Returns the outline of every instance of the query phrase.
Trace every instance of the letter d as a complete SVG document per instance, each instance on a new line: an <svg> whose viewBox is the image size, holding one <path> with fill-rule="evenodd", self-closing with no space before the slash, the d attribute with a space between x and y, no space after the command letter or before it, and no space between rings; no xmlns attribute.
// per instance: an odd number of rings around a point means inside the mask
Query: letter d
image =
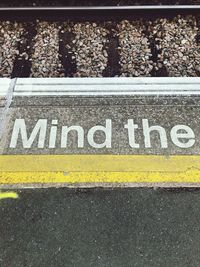
<svg viewBox="0 0 200 267"><path fill-rule="evenodd" d="M107 148L111 148L112 138L112 123L110 119L106 119L106 125L105 127L100 125L95 126L90 129L87 136L88 142L92 147L97 148L102 148L106 147ZM95 142L94 140L94 136L97 131L101 131L105 133L105 140L104 142L100 144Z"/></svg>

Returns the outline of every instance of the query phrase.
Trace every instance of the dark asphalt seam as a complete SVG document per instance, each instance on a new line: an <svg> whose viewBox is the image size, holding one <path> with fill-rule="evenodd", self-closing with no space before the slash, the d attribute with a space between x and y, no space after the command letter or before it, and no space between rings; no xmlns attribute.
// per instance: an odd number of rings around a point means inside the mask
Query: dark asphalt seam
<svg viewBox="0 0 200 267"><path fill-rule="evenodd" d="M74 33L66 30L63 26L59 32L59 52L60 60L64 69L65 75L65 77L73 77L77 70L76 63L75 59L73 59L73 53L70 48L73 46L72 40L74 39Z"/></svg>
<svg viewBox="0 0 200 267"><path fill-rule="evenodd" d="M117 32L117 25L115 25L112 23L105 23L105 26L103 26L109 30L108 41L104 47L104 48L107 52L108 56L108 61L107 66L104 71L103 73L103 77L111 77L120 76L121 74L121 67L119 63L120 59L119 52L118 53L119 42L119 38Z"/></svg>

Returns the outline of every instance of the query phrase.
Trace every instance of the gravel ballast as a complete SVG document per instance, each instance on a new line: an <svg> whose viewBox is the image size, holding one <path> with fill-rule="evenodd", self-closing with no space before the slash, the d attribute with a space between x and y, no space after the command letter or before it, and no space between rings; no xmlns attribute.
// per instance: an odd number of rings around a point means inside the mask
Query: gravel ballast
<svg viewBox="0 0 200 267"><path fill-rule="evenodd" d="M72 30L75 35L75 37L72 42L71 47L76 63L77 67L77 71L75 75L77 77L103 77L103 72L107 66L108 56L105 46L108 41L107 36L109 31L102 27L97 25L97 23L87 23L77 23L73 26Z"/></svg>
<svg viewBox="0 0 200 267"><path fill-rule="evenodd" d="M38 21L30 27L24 27L25 23L21 23L5 21L0 23L0 51L1 55L0 68L0 77L12 77L13 67L17 78L18 73L22 73L22 78L25 72L17 72L20 65L20 60L25 58L30 64L30 74L26 73L32 77L108 77L113 76L136 77L140 76L144 77L153 76L200 76L200 35L198 18L194 16L177 16L172 19L166 18L161 18L153 20L132 20L96 22L52 22ZM115 65L116 70L110 71L110 65ZM27 43L25 37L29 38ZM29 30L33 34L27 33ZM29 65L25 63L25 67Z"/></svg>
<svg viewBox="0 0 200 267"><path fill-rule="evenodd" d="M179 16L171 20L163 19L159 19L155 21L151 29L151 34L153 34L155 38L156 47L158 51L158 59L155 65L156 70L165 67L168 73L168 76L176 76L174 77L183 76L198 76L198 70L200 67L200 44L197 43L197 37L198 31L197 22L195 17L188 17L186 18Z"/></svg>
<svg viewBox="0 0 200 267"><path fill-rule="evenodd" d="M123 21L118 25L119 33L119 47L120 61L122 76L137 76L150 76L150 72L152 71L153 67L153 62L151 59L152 56L149 42L147 37L144 33L145 29L145 24L141 21L133 21L131 22L127 21Z"/></svg>
<svg viewBox="0 0 200 267"><path fill-rule="evenodd" d="M35 37L34 42L35 43L33 49L34 51L32 57L32 77L64 77L64 71L61 63L59 57L59 32L61 27L56 23L42 22L38 22L37 25L37 33Z"/></svg>
<svg viewBox="0 0 200 267"><path fill-rule="evenodd" d="M13 69L14 61L17 55L18 57L19 55L19 43L24 32L24 28L22 24L23 23L11 22L7 21L5 22L0 22L0 77L11 77Z"/></svg>

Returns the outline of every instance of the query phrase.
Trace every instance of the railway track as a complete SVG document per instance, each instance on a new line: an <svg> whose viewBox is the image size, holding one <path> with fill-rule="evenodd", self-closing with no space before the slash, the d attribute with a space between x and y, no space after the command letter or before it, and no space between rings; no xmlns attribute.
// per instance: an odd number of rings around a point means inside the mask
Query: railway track
<svg viewBox="0 0 200 267"><path fill-rule="evenodd" d="M89 6L123 6L132 5L130 6L139 5L185 5L200 4L200 0L150 0L152 1L146 0L67 0L69 1L63 0L56 0L52 1L46 0L17 0L10 2L6 0L1 0L0 6L12 6L10 7L17 6L15 7L24 6L30 6L28 7L37 6Z"/></svg>
<svg viewBox="0 0 200 267"><path fill-rule="evenodd" d="M78 7L17 7L0 7L0 52L1 56L0 77L123 77L176 76L200 76L200 22L199 13L200 5L168 6L152 6Z"/></svg>

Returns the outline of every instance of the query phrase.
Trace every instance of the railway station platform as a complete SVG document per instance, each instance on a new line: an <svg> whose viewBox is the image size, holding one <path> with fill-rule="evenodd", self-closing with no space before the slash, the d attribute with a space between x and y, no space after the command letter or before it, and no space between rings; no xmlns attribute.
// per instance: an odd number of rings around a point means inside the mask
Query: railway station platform
<svg viewBox="0 0 200 267"><path fill-rule="evenodd" d="M2 0L0 4L0 207L0 267L130 267L134 266L145 267L196 267L200 267L200 229L199 225L200 189L200 35L199 0L154 0L150 1L108 0L73 0L67 1L25 0L7 1Z"/></svg>
<svg viewBox="0 0 200 267"><path fill-rule="evenodd" d="M43 266L111 266L115 267L140 266L199 266L199 196L200 192L199 129L200 78L194 78L112 78L82 79L67 78L55 79L27 79L0 79L1 88L0 95L0 220L1 241L0 250L0 267Z"/></svg>

